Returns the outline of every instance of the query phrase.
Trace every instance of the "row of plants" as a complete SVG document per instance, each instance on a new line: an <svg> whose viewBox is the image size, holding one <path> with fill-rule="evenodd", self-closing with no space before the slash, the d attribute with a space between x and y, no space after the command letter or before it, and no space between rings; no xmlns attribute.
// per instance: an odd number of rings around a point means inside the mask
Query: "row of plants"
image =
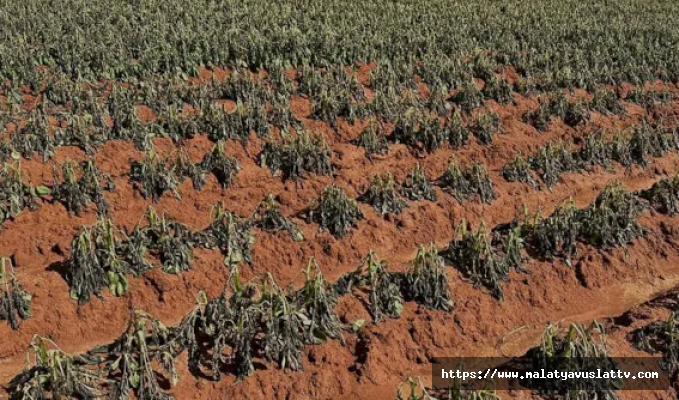
<svg viewBox="0 0 679 400"><path fill-rule="evenodd" d="M442 261L435 250L421 247L409 270L403 273L386 272L384 263L371 252L361 267L332 284L325 279L313 257L304 271L306 279L302 289L281 288L270 274L260 280L243 283L237 268L233 269L227 286L221 295L209 300L202 293L198 295L197 305L177 326L167 327L147 314L139 311L135 312L126 331L111 344L99 346L81 355L69 355L47 339L36 336L31 344L31 365L11 381L10 390L12 399L28 399L60 397L127 399L132 393L139 399L166 399L173 398L158 383L163 378L175 384L178 378L175 365L176 359L184 352L188 353L189 371L197 376L219 381L227 368L240 380L254 373L255 362L274 363L283 369L299 370L303 368L303 348L307 345L317 345L332 339L343 341L343 332L355 332L365 321L342 324L335 310L339 296L354 293L358 296L367 296L370 309L376 324L386 316L398 318L406 301L415 301L429 307L451 311L453 306Z"/></svg>
<svg viewBox="0 0 679 400"><path fill-rule="evenodd" d="M497 115L481 110L472 116L472 111L483 106L496 78L493 72L482 90L473 82L461 86L452 97L449 91L438 86L433 87L427 96L421 95L417 85L408 84L404 90L376 89L373 101L367 102L364 87L356 80L356 76L339 67L320 69L305 67L291 78L281 70L271 71L264 77L239 68L224 80L212 79L198 83L180 79L151 77L122 84L98 85L49 79L39 85L40 93L30 111L25 111L19 94L10 97L5 110L0 112L0 125L7 127L13 125L16 132L0 144L0 154L7 158L12 152L27 158L39 152L45 160L53 156L57 146L77 146L90 154L105 141L118 139L131 140L139 149L147 149L153 137L167 137L180 142L203 133L214 141L231 139L245 141L253 134L267 138L274 127L280 129L299 128L300 123L290 109L292 95L309 97L311 104L311 117L336 125L339 116L351 123L368 118L397 122L393 140L431 151L448 141L455 149L463 144L472 133L481 144L491 144L494 133L500 129ZM569 102L562 91L547 98L536 111L528 113L524 119L542 130L547 128L552 114L566 119L569 124L576 125L589 119L589 109L607 113L624 113L615 91L596 90L592 103ZM638 87L627 95L626 100L635 101L649 107L672 98L667 92L655 92ZM393 80L381 76L383 69L377 67L373 72L373 86L378 88ZM141 105L149 106L156 118L142 123L139 110ZM466 129L461 125L460 109L471 115ZM225 111L224 102L232 102L233 110ZM448 118L453 103L458 109ZM438 118L448 119L442 125Z"/></svg>
<svg viewBox="0 0 679 400"><path fill-rule="evenodd" d="M532 348L512 367L511 371L558 371L564 373L599 370L606 371L617 369L618 367L608 351L604 326L595 320L587 326L573 322L566 329L558 324L548 323L543 333L540 345ZM526 379L518 382L526 390L531 390L540 397L551 400L615 400L619 398L617 392L623 386L620 379L596 382L574 379L566 381L557 379L551 380L540 379L532 380ZM420 379L409 378L398 387L395 400L501 400L501 396L492 388L496 386L492 379L483 380L484 389L478 389L478 382L471 382L456 378L448 389L428 389ZM458 371L465 371L465 366L461 362L458 366ZM505 365L491 366L503 370ZM515 359L511 359L507 362L510 366ZM522 364L526 362L530 365Z"/></svg>
<svg viewBox="0 0 679 400"><path fill-rule="evenodd" d="M573 143L561 141L551 142L542 147L531 156L526 157L519 152L514 159L503 167L502 174L506 181L526 183L536 188L542 187L537 178L548 188L557 183L562 173L589 170L595 166L600 166L610 170L614 161L625 167L633 165L647 166L650 158L661 157L669 152L679 150L679 130L665 126L661 123L652 125L647 121L643 121L639 125L635 126L630 134L623 132L617 132L612 139L608 139L605 130L601 130L586 137L581 147L577 150Z"/></svg>
<svg viewBox="0 0 679 400"><path fill-rule="evenodd" d="M50 13L41 13L46 0L31 0L23 5L8 5L0 21L9 34L0 41L0 82L11 81L13 87L39 84L46 74L59 74L74 80L90 80L138 77L150 74L196 75L201 67L285 69L336 65L351 66L361 63L375 63L384 67L385 82L405 83L416 74L429 82L456 88L475 77L487 81L493 71L505 66L521 78L521 87L545 89L579 87L583 88L624 81L643 82L658 79L675 82L679 76L675 43L679 34L672 24L671 17L677 11L675 3L663 2L651 4L617 1L613 7L599 0L583 5L574 0L564 2L550 1L535 7L509 0L497 2L486 0L470 5L463 2L428 1L425 7L409 3L389 4L373 1L364 3L353 0L334 0L323 7L310 1L279 0L265 5L251 0L239 3L230 0L219 8L209 1L198 2L189 13L180 5L165 1L133 7L126 1L117 1L106 7L77 0L53 9ZM84 37L82 29L96 22L98 29Z"/></svg>

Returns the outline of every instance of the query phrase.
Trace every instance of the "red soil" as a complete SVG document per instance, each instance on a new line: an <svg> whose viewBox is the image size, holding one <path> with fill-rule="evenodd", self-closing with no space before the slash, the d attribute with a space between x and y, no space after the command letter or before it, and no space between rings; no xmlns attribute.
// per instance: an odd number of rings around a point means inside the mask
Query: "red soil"
<svg viewBox="0 0 679 400"><path fill-rule="evenodd" d="M498 302L482 289L476 289L452 268L448 274L455 305L454 313L430 311L408 303L400 319L386 321L377 326L367 323L357 335L347 333L345 346L336 341L306 349L304 372L283 371L273 366L259 365L253 376L236 384L229 375L218 383L192 376L186 368L186 354L178 361L180 381L171 391L179 399L247 398L252 399L393 399L398 384L407 377L421 375L426 381L431 372L428 360L435 356L474 356L519 355L538 343L545 322L558 320L586 322L615 317L679 284L679 220L650 212L641 219L649 234L626 248L605 252L582 246L571 268L560 261L549 263L532 260L527 263L530 274L511 273L511 281L504 286L505 300ZM679 172L679 155L673 154L652 161L647 168L637 167L566 175L551 191L538 191L525 185L504 182L500 169L520 150L525 154L556 138L581 138L600 126L610 130L630 127L639 121L642 109L627 103L627 117L594 116L592 124L578 131L554 121L548 132L540 134L522 122L522 113L537 106L537 100L517 96L516 105L488 106L500 115L505 134L497 135L493 146L470 145L458 151L442 149L426 156L414 153L402 145L390 145L390 154L368 162L362 150L349 143L363 128L342 122L336 132L325 125L305 118L310 113L308 99L294 98L293 110L308 128L324 133L334 151L335 181L353 197L363 192L371 176L391 171L399 182L419 162L431 179L443 174L452 155L463 162L482 161L490 172L499 198L490 205L458 201L439 191L439 202L414 202L400 215L383 219L366 204L359 204L366 218L346 239L338 240L311 224L298 220L307 240L293 243L286 234L275 236L257 230L252 269L241 269L247 280L270 272L282 286L290 282L297 287L302 281L302 269L313 255L329 281L355 269L371 248L388 261L392 270L405 270L419 244L433 241L443 248L454 234L454 225L464 218L475 226L482 221L491 226L511 220L524 203L531 210L549 211L571 196L579 207L589 204L610 180L618 179L630 190L646 188L659 179ZM221 292L229 273L217 251L196 250L192 270L175 277L156 270L130 280L130 291L119 299L104 292L104 300L95 299L79 307L69 296L68 288L56 265L70 253L70 241L83 225L92 224L97 219L93 208L79 216L69 215L62 205L45 203L37 212L24 211L16 220L4 223L0 235L0 254L14 255L19 279L33 295L33 317L23 322L17 332L0 323L0 382L6 383L24 367L26 347L35 333L54 340L64 351L77 353L114 339L122 333L133 309L143 309L169 325L176 323L193 308L196 294L201 290L214 297ZM284 182L253 161L263 142L253 137L247 147L230 141L226 149L243 166L234 186L224 192L212 178L202 191L195 191L188 180L180 187L181 200L167 192L154 207L161 212L198 230L208 225L211 206L221 199L229 210L247 217L268 192L278 195L284 215L302 212L332 178L315 176L295 182ZM141 219L150 203L134 191L126 176L131 161L142 157L129 142L112 141L104 145L94 157L100 170L113 176L117 190L106 195L111 205L112 220L128 230ZM84 152L74 148L59 148L53 160L43 165L37 158L22 165L32 184L51 183L53 163L86 159ZM339 306L340 317L347 322L370 317L357 299L343 298ZM195 162L213 145L201 136L184 145ZM622 399L670 397L671 393L645 394L622 392ZM633 354L620 333L615 333L613 350ZM155 140L160 153L166 154L177 149L169 140ZM679 103L661 109L668 119L676 119ZM503 398L532 398L531 393L506 393ZM141 109L146 121L154 118L149 109Z"/></svg>

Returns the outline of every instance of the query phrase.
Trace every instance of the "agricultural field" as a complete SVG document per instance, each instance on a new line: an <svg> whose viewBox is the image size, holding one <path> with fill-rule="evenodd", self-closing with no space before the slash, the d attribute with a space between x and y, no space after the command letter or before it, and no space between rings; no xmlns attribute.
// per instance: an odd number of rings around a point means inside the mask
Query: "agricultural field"
<svg viewBox="0 0 679 400"><path fill-rule="evenodd" d="M392 0L210 0L0 1L0 399L23 400L317 399L321 400L676 399L677 388L649 391L562 389L496 391L458 386L445 391L432 389L432 361L438 357L518 357L532 353L537 361L556 356L656 357L679 388L679 114L679 2L667 0Z"/></svg>

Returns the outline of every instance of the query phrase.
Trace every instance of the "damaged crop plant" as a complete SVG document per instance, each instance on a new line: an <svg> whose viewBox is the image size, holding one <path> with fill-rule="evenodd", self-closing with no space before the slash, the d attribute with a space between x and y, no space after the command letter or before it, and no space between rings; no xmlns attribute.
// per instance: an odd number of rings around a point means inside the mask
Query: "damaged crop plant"
<svg viewBox="0 0 679 400"><path fill-rule="evenodd" d="M642 260L669 253L658 269L672 261L672 219L679 211L679 180L671 168L679 151L677 84L679 80L679 1L577 0L524 2L504 0L353 1L229 0L186 2L173 0L96 2L84 0L4 0L0 20L0 232L2 249L12 258L0 258L0 318L9 324L6 347L13 351L29 329L46 330L38 316L47 316L49 337L62 337L74 318L93 317L86 325L101 329L117 328L105 317L152 298L128 287L143 282L149 293L174 285L164 317L174 324L192 286L206 285L195 306L177 325L168 326L141 311L132 311L113 342L73 355L39 335L30 342L28 366L7 387L11 400L168 400L172 397L255 397L263 381L294 377L295 373L266 371L261 381L233 387L230 382L202 385L201 379L258 377L262 369L303 370L310 361L313 376L321 366L359 378L358 392L384 362L374 355L380 332L396 332L391 325L419 327L432 318L454 328L453 296L461 314L506 298L505 311L539 290L538 315L549 314L557 292L521 286L528 268L550 279L568 277L585 285L602 277L612 282L623 276L581 267L589 254L600 252L616 260L624 252ZM536 365L547 365L558 355L606 354L601 326L573 326L565 332L550 326L536 355ZM638 348L661 353L670 369L678 369L675 315L644 328ZM436 392L413 380L398 389L402 400L497 400L497 393L458 385ZM432 348L429 335L413 330L414 348L396 350L392 359L404 374ZM547 387L534 395L548 398L614 400L615 392ZM633 193L611 183L589 204L592 186L600 190L606 172L635 187L661 174L667 178ZM354 366L330 358L337 348L309 352L308 346L347 339ZM281 381L272 389L279 397L304 397L318 388ZM66 308L49 286L61 274L74 304ZM517 195L530 196L526 204L549 207L511 218ZM458 301L448 277L471 281L481 292L464 287ZM414 238L442 244L418 247L415 259L402 260ZM359 306L364 315L382 328L348 320ZM81 344L95 342L101 333L82 328ZM302 258L309 261L293 272L284 263ZM500 315L500 325L511 326L518 316ZM203 274L214 256L225 264ZM187 384L173 388L181 374L193 374ZM324 397L337 397L337 378ZM216 285L231 274L220 296ZM462 326L464 332L479 332L478 326ZM499 321L482 322L495 332Z"/></svg>
<svg viewBox="0 0 679 400"><path fill-rule="evenodd" d="M19 320L25 320L31 316L31 306L32 296L21 284L15 275L11 259L7 257L0 257L0 320L7 321L11 328L15 330L19 328Z"/></svg>
<svg viewBox="0 0 679 400"><path fill-rule="evenodd" d="M326 229L335 237L340 238L346 235L352 227L356 227L357 221L364 218L363 214L360 210L356 201L348 197L346 193L339 187L335 185L330 185L324 189L319 198L315 199L307 212L307 220L315 222L319 224L321 229Z"/></svg>
<svg viewBox="0 0 679 400"><path fill-rule="evenodd" d="M104 190L112 191L115 187L110 177L105 175L100 174L95 164L90 160L81 164L80 169L80 177L77 177L76 172L70 162L65 162L61 167L61 180L55 166L54 173L54 185L52 191L53 200L63 203L69 211L78 215L88 204L93 203L96 205L98 214L102 216L108 214L109 205L103 194Z"/></svg>
<svg viewBox="0 0 679 400"><path fill-rule="evenodd" d="M322 135L304 130L302 130L295 135L288 137L280 143L267 142L259 156L261 165L268 167L275 174L281 173L285 179L292 178L299 178L311 173L321 175L332 175L333 169L331 162L332 153L328 144Z"/></svg>

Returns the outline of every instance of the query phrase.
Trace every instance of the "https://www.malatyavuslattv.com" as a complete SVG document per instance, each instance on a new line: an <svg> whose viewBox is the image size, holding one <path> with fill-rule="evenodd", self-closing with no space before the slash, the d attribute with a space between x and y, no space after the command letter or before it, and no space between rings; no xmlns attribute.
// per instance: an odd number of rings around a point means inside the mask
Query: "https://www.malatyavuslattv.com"
<svg viewBox="0 0 679 400"><path fill-rule="evenodd" d="M640 358L598 358L566 359L552 358L536 363L536 360L529 357L519 357L517 358L438 358L432 365L432 380L434 388L443 389L460 384L475 387L486 387L491 386L496 389L524 389L529 390L541 388L560 389L576 388L580 389L643 390L663 390L670 386L669 373L663 369L659 358L650 357Z"/></svg>

